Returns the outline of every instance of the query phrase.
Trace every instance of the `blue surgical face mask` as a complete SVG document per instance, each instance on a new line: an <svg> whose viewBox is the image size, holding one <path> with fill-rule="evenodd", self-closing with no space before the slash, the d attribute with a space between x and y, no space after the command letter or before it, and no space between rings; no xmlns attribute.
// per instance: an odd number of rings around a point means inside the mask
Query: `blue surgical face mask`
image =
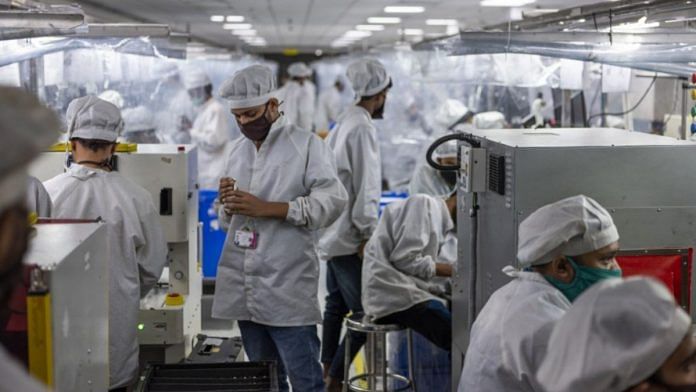
<svg viewBox="0 0 696 392"><path fill-rule="evenodd" d="M566 257L575 271L574 278L570 283L565 283L549 276L545 276L546 280L563 293L567 297L569 301L574 302L577 297L594 284L600 281L611 278L620 278L623 272L619 269L612 269L612 270L588 267L577 264L572 258Z"/></svg>

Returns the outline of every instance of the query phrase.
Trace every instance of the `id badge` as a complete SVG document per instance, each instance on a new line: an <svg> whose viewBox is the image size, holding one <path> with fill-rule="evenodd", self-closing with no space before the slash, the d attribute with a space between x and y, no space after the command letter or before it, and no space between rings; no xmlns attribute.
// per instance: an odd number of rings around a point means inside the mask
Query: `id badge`
<svg viewBox="0 0 696 392"><path fill-rule="evenodd" d="M259 234L247 227L235 231L234 241L235 245L240 248L247 249L256 249L258 240L258 235Z"/></svg>

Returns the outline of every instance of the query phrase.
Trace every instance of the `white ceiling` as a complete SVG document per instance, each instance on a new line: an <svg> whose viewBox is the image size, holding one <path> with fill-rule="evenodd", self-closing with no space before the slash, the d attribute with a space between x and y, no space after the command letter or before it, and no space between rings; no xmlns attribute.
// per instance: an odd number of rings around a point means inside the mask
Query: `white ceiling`
<svg viewBox="0 0 696 392"><path fill-rule="evenodd" d="M222 27L222 23L210 22L210 15L242 15L267 42L269 48L298 48L303 51L326 50L334 40L372 16L398 16L402 18L402 24L388 26L384 31L375 33L363 42L368 45L394 42L400 39L399 28L422 28L427 35L445 35L446 26L425 26L425 20L431 18L447 18L458 19L462 28L473 29L509 20L512 14L520 12L509 8L481 7L478 0L410 0L406 1L390 0L118 0L77 0L95 20L112 22L136 20L170 24L175 30L186 32L199 39L225 47L236 47L243 43ZM564 8L595 3L599 0L538 0L524 9L543 8ZM425 7L425 13L409 15L388 15L383 12L385 5L417 5Z"/></svg>

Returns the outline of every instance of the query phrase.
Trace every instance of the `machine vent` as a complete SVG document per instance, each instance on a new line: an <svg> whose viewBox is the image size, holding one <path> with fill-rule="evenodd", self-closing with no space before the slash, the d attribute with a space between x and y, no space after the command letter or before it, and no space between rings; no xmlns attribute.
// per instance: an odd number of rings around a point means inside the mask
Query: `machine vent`
<svg viewBox="0 0 696 392"><path fill-rule="evenodd" d="M500 155L493 154L489 154L488 171L488 189L493 192L497 193L501 195L505 195L505 178L506 174L505 157Z"/></svg>

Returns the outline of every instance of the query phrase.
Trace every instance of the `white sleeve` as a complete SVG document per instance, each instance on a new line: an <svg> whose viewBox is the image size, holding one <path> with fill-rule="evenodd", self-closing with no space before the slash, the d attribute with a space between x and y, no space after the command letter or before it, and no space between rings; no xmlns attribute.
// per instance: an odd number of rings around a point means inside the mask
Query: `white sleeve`
<svg viewBox="0 0 696 392"><path fill-rule="evenodd" d="M407 200L405 205L404 218L396 223L396 227L392 227L393 237L393 248L388 259L396 269L408 275L417 277L427 281L435 277L436 263L432 255L424 254L431 233L438 228L433 227L431 216L433 212L429 203L412 200Z"/></svg>
<svg viewBox="0 0 696 392"><path fill-rule="evenodd" d="M378 142L375 132L370 128L365 129L357 128L352 131L348 148L349 157L352 167L352 187L355 193L355 200L352 210L351 221L358 230L362 239L367 242L377 226L380 199L381 195L381 167Z"/></svg>
<svg viewBox="0 0 696 392"><path fill-rule="evenodd" d="M137 217L141 226L142 238L136 238L136 254L140 275L141 298L148 293L157 283L167 262L167 246L159 217L151 200L148 200L143 212Z"/></svg>
<svg viewBox="0 0 696 392"><path fill-rule="evenodd" d="M204 121L196 122L191 130L191 136L193 141L202 149L209 152L213 152L222 148L229 139L229 135L228 124L225 112L216 108L216 110L212 110L208 113L201 113L206 115Z"/></svg>
<svg viewBox="0 0 696 392"><path fill-rule="evenodd" d="M310 191L309 195L299 197L289 203L289 208L286 220L291 223L298 226L305 226L311 229L319 229L329 226L336 220L347 203L348 197L346 190L338 178L334 154L326 143L316 136L312 136L309 142L308 153L303 180L305 185Z"/></svg>
<svg viewBox="0 0 696 392"><path fill-rule="evenodd" d="M27 197L27 206L30 212L35 212L38 217L44 217L46 218L51 217L53 206L51 198L43 184L39 180L34 177L29 178Z"/></svg>

